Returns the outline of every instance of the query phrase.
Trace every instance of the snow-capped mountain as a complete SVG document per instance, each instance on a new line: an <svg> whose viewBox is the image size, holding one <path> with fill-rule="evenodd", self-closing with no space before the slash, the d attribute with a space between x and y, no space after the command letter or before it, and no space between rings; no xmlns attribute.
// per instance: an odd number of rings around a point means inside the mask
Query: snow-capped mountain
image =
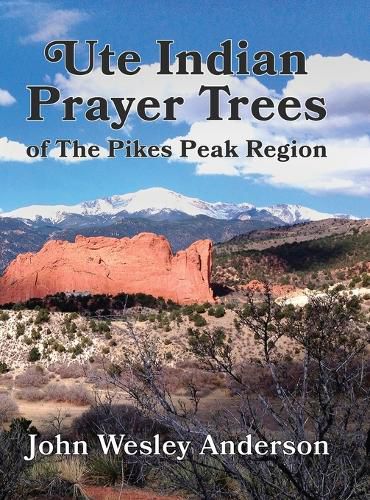
<svg viewBox="0 0 370 500"><path fill-rule="evenodd" d="M312 221L317 221L325 219L336 218L356 220L358 218L351 215L343 214L333 214L322 212L320 212L310 208L295 204L278 204L268 207L264 207L264 209L274 216L278 218L287 224L293 224L301 222Z"/></svg>
<svg viewBox="0 0 370 500"><path fill-rule="evenodd" d="M21 208L8 212L0 213L1 217L19 218L34 221L44 221L56 224L62 223L72 216L87 217L111 217L119 215L123 218L134 215L140 217L149 218L160 215L164 218L169 218L174 214L185 214L189 216L197 216L202 215L221 220L230 220L234 219L245 220L271 217L285 224L293 224L298 222L313 221L329 218L355 218L353 216L324 213L298 205L290 205L284 204L267 207L256 207L248 203L243 203L207 202L196 198L188 197L176 192L162 188L156 187L125 194L84 202L74 205L34 205Z"/></svg>

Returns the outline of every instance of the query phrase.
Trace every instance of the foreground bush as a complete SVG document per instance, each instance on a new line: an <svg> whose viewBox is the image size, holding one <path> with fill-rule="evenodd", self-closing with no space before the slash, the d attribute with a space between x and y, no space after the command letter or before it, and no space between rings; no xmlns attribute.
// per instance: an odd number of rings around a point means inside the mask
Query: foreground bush
<svg viewBox="0 0 370 500"><path fill-rule="evenodd" d="M11 396L6 393L0 393L0 425L1 425L12 420L18 412L18 407L17 403L13 400Z"/></svg>
<svg viewBox="0 0 370 500"><path fill-rule="evenodd" d="M285 307L274 302L269 285L265 283L263 293L246 292L244 309L237 312L240 329L235 333L220 328L195 330L189 329L188 348L203 370L224 376L233 387L233 398L218 407L212 415L204 414L201 387L189 379L188 398L184 394L181 405L170 390L171 384L157 344L150 341L149 335L128 322L127 332L135 346L136 356L127 356L124 371L130 373L130 377L112 377L112 384L127 393L141 410L159 422L163 422L181 441L191 441L194 452L187 455L186 460L180 463L163 456L160 466L169 485L202 499L227 498L265 500L276 498L323 500L342 500L367 498L370 492L368 458L370 451L369 417L370 379L368 356L369 331L358 298L333 290L322 296L313 296L305 307ZM267 451L267 455L222 454L198 457L205 440L210 434L216 443L232 440L238 442L250 434L253 444L261 440L268 447L275 439L296 444L294 453ZM251 331L258 349L248 361L250 368L245 370L236 341L243 333L250 335ZM293 362L282 355L287 337L300 353ZM309 452L300 454L297 444L305 441L310 444L315 442L321 446L321 454Z"/></svg>
<svg viewBox="0 0 370 500"><path fill-rule="evenodd" d="M87 468L86 477L90 483L104 485L112 485L119 481L124 480L127 484L143 485L148 475L158 462L158 457L148 456L143 461L139 456L107 455L102 454L100 446L97 441L97 434L126 434L126 440L132 439L136 441L151 440L155 434L160 434L162 440L169 436L167 428L146 416L139 410L131 406L123 405L100 404L88 410L75 420L73 426L73 435L78 439L83 439L90 443L90 449L94 449L87 459Z"/></svg>
<svg viewBox="0 0 370 500"><path fill-rule="evenodd" d="M27 462L22 458L29 453L29 433L37 433L37 430L31 426L31 421L22 418L13 420L9 431L0 431L0 500L6 500L16 498L27 498L27 495L19 490L25 486L26 480L25 473L28 466Z"/></svg>
<svg viewBox="0 0 370 500"><path fill-rule="evenodd" d="M51 457L45 457L29 465L22 481L20 481L19 488L19 498L51 498L55 499L68 498L72 498L74 495L74 483L64 478L61 472L58 462Z"/></svg>
<svg viewBox="0 0 370 500"><path fill-rule="evenodd" d="M87 464L85 476L88 482L98 485L107 486L114 486L117 482L122 480L122 459L119 455L111 454L104 455L104 454L95 452L95 453L90 454L87 460Z"/></svg>

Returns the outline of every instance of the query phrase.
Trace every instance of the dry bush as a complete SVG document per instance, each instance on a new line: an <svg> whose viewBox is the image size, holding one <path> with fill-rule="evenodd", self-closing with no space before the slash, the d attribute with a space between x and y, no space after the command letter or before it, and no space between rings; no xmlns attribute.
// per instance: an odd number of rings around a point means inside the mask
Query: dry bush
<svg viewBox="0 0 370 500"><path fill-rule="evenodd" d="M86 461L81 457L63 457L61 461L58 464L58 471L60 476L64 479L74 484L82 482L86 474L87 469L86 466Z"/></svg>
<svg viewBox="0 0 370 500"><path fill-rule="evenodd" d="M77 362L73 362L69 364L55 363L49 365L48 369L49 371L58 375L63 379L70 378L80 378L84 376L86 371L86 367L82 364Z"/></svg>
<svg viewBox="0 0 370 500"><path fill-rule="evenodd" d="M187 390L190 385L196 388L200 396L205 396L209 394L217 388L224 388L227 386L223 375L219 373L212 373L201 369L194 363L189 362L181 364L181 368L177 367L173 368L171 367L165 367L165 382L169 391L173 393Z"/></svg>
<svg viewBox="0 0 370 500"><path fill-rule="evenodd" d="M47 384L49 380L49 375L45 373L44 369L41 367L36 365L28 368L22 372L22 373L15 377L15 386L24 388L25 387L40 387Z"/></svg>
<svg viewBox="0 0 370 500"><path fill-rule="evenodd" d="M6 393L2 393L4 394L0 394L0 424L11 421L16 415L18 412L18 406L16 402L11 398L11 396Z"/></svg>
<svg viewBox="0 0 370 500"><path fill-rule="evenodd" d="M109 376L107 375L106 370L106 369L96 367L94 363L94 366L90 367L87 372L86 375L86 382L90 384L93 384L94 388L99 389L104 389L106 390L110 384Z"/></svg>
<svg viewBox="0 0 370 500"><path fill-rule="evenodd" d="M0 374L0 385L10 389L12 388L14 383L13 379L13 375L10 373Z"/></svg>
<svg viewBox="0 0 370 500"><path fill-rule="evenodd" d="M74 404L80 406L86 406L91 404L93 400L91 393L82 385L80 384L73 386L67 386L63 384L51 384L45 388L45 399L47 400Z"/></svg>
<svg viewBox="0 0 370 500"><path fill-rule="evenodd" d="M21 400L30 401L39 401L43 400L45 396L44 392L36 388L30 387L29 388L25 388L20 390L16 392L16 398Z"/></svg>
<svg viewBox="0 0 370 500"><path fill-rule="evenodd" d="M196 369L191 372L187 373L186 371L184 374L184 383L186 387L192 385L198 389L199 395L203 397L211 393L216 389L225 387L225 379L223 375L219 373L212 373L204 370Z"/></svg>
<svg viewBox="0 0 370 500"><path fill-rule="evenodd" d="M266 396L274 397L274 383L271 372L268 368L253 360L249 360L240 364L236 371L238 376L250 389L251 391L258 392ZM293 391L297 388L302 376L302 370L298 362L280 359L278 368L276 368L276 372L279 376L284 377L285 386L287 391ZM236 394L240 391L238 384L235 380L230 380L230 385L229 387L232 395Z"/></svg>

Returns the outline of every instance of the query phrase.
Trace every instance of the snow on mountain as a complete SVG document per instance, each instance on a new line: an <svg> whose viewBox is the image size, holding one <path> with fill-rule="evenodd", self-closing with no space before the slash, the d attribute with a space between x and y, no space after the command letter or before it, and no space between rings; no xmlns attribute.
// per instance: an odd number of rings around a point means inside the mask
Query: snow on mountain
<svg viewBox="0 0 370 500"><path fill-rule="evenodd" d="M281 204L277 204L270 207L264 207L264 209L274 216L278 218L284 222L288 224L293 224L298 222L311 221L316 221L328 218L332 218L336 217L332 214L319 212L315 210L299 205L292 204L292 205Z"/></svg>
<svg viewBox="0 0 370 500"><path fill-rule="evenodd" d="M180 212L192 216L203 215L214 218L228 220L236 218L243 219L253 218L258 213L268 213L285 223L290 224L298 222L311 221L339 217L339 215L324 213L298 205L288 205L284 204L258 208L248 203L237 204L220 202L211 203L195 198L188 197L173 191L158 187L140 190L136 192L104 198L72 205L34 205L17 209L9 212L0 212L0 217L22 218L34 221L39 220L49 221L53 223L59 223L65 220L68 216L73 214L85 216L115 215L121 212L150 216L163 213ZM350 216L340 215L344 218L354 218Z"/></svg>
<svg viewBox="0 0 370 500"><path fill-rule="evenodd" d="M336 218L340 218L347 219L356 220L357 218L351 215L341 214L333 214L322 212L317 211L313 209L300 205L292 204L279 204L268 207L262 207L272 215L278 218L287 224L291 224L308 221L317 221L325 219Z"/></svg>

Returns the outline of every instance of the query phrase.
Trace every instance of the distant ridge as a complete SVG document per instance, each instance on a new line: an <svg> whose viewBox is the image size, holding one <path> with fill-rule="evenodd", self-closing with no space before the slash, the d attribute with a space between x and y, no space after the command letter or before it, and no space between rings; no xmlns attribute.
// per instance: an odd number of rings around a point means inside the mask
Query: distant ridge
<svg viewBox="0 0 370 500"><path fill-rule="evenodd" d="M280 204L263 207L257 207L247 202L243 203L209 202L194 198L160 187L154 187L133 192L79 203L74 205L32 205L1 213L0 217L6 217L67 225L70 219L89 217L91 223L93 217L116 220L128 218L134 215L143 218L151 218L169 220L185 215L191 217L202 215L221 220L269 220L273 218L275 223L294 224L301 222L316 221L331 218L356 219L356 217L346 214L335 214L320 212L310 208L295 204Z"/></svg>

